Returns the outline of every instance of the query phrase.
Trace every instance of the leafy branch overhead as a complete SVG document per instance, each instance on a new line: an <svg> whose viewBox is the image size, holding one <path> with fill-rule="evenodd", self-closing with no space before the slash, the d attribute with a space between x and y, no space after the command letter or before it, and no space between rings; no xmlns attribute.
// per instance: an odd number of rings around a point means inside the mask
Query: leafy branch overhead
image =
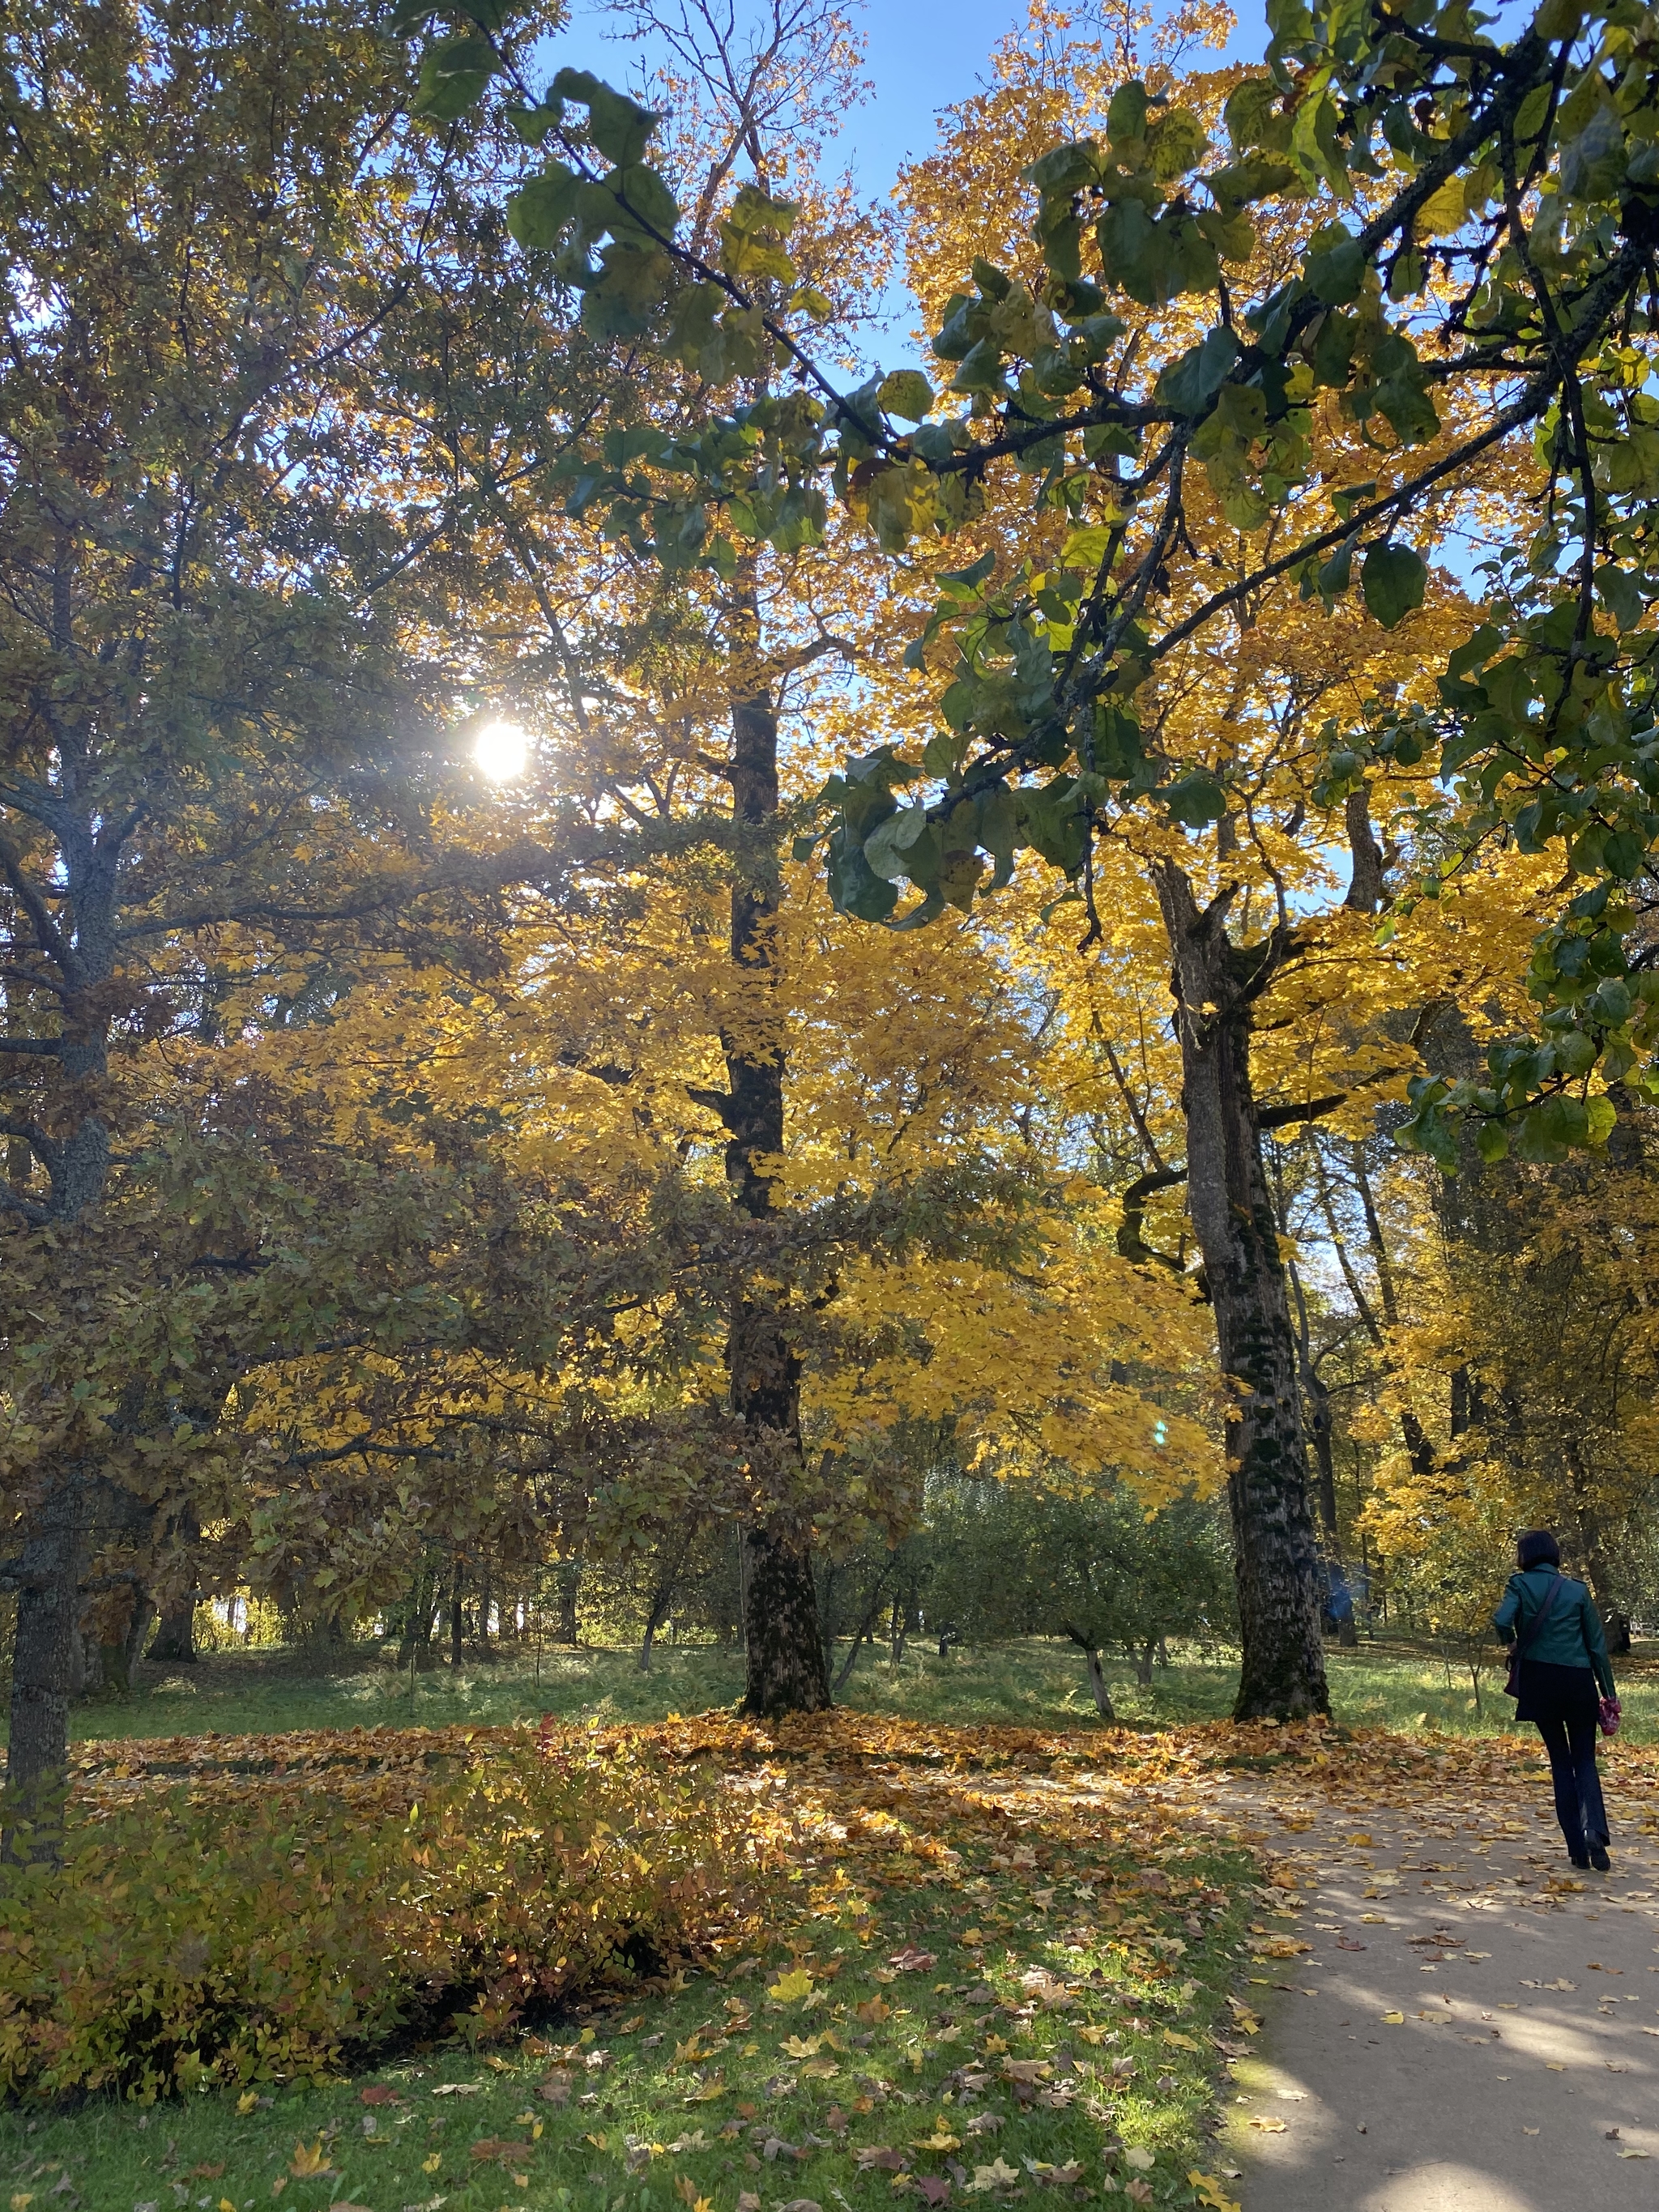
<svg viewBox="0 0 1659 2212"><path fill-rule="evenodd" d="M1195 83L1194 105L1140 80L1118 85L1093 135L1054 147L1028 168L1031 244L1003 265L979 258L939 321L931 374L902 369L841 392L811 351L823 298L796 281L789 204L750 185L732 202L711 260L682 241L672 191L649 159L659 118L584 72L561 70L543 98L526 86L505 36L511 9L483 0L463 30L425 47L419 106L447 123L502 85L513 127L549 159L511 206L514 234L580 289L591 331L654 347L702 382L708 404L681 435L617 421L560 465L567 506L673 570L730 572L746 550L813 543L840 500L896 562L929 564L1012 472L1045 545L1020 562L939 560L939 603L911 661L942 676L942 728L919 757L878 748L827 786L829 879L838 902L863 919L908 927L1001 888L1022 849L1077 879L1098 838L1139 818L1200 833L1232 804L1224 766L1185 761L1161 741L1163 708L1187 647L1285 591L1396 629L1425 605L1431 551L1450 539L1463 635L1419 687L1373 700L1321 733L1322 805L1402 766L1438 781L1439 852L1418 896L1497 843L1562 853L1576 884L1534 961L1540 1034L1478 1082L1419 1079L1407 1136L1449 1163L1460 1112L1483 1119L1489 1157L1518 1123L1542 1152L1605 1134L1604 1085L1652 1085L1659 984L1630 941L1632 893L1659 831L1650 567L1659 405L1648 390L1659 224L1659 69L1644 10L1627 0L1589 12L1551 0L1510 40L1466 5L1272 3L1265 67ZM1480 560L1456 544L1502 471L1524 510L1523 539ZM398 27L416 30L432 10L405 6Z"/></svg>

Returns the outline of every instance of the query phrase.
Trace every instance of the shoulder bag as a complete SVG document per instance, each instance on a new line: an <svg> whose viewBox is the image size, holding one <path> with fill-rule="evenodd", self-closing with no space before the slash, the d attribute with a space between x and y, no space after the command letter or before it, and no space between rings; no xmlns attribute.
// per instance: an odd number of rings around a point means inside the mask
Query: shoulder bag
<svg viewBox="0 0 1659 2212"><path fill-rule="evenodd" d="M1559 1571L1552 1587L1523 1633L1518 1637L1511 1649L1504 1693L1517 1699L1521 1693L1520 1668L1524 1656L1553 1606L1566 1579Z"/></svg>

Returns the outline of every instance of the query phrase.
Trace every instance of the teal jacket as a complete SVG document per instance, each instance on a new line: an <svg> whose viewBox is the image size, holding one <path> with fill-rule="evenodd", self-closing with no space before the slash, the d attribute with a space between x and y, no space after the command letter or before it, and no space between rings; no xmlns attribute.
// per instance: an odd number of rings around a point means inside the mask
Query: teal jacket
<svg viewBox="0 0 1659 2212"><path fill-rule="evenodd" d="M1522 1661L1593 1668L1601 1693L1610 1698L1616 1694L1601 1620L1585 1584L1566 1577L1547 1620L1528 1644ZM1502 1642L1510 1643L1532 1623L1560 1571L1542 1564L1510 1577L1492 1621Z"/></svg>

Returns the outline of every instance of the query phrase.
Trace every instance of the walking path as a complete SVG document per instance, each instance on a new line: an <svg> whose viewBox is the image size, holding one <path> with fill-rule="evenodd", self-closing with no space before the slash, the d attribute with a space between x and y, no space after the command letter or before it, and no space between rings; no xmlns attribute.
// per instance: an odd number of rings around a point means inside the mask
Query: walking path
<svg viewBox="0 0 1659 2212"><path fill-rule="evenodd" d="M1659 2201L1659 1844L1647 1774L1614 1761L1607 1775L1614 1865L1611 1876L1573 1873L1553 1820L1544 1763L1518 1744L1444 1755L1368 1790L1339 1758L1328 1776L1303 1768L1259 1786L1234 1776L1206 1792L1217 1812L1243 1817L1273 1857L1274 1887L1264 1892L1249 1996L1261 2000L1261 2029L1234 2065L1233 2101L1222 2147L1248 2212L1561 2212L1589 2203L1601 2212L1650 2212Z"/></svg>

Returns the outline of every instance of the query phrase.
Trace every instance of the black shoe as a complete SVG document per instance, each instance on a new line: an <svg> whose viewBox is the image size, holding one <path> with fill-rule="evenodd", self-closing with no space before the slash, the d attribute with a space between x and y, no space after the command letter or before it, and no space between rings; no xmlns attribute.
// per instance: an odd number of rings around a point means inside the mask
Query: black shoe
<svg viewBox="0 0 1659 2212"><path fill-rule="evenodd" d="M1570 1863L1577 1869L1588 1870L1592 1863L1589 1853L1570 1852Z"/></svg>
<svg viewBox="0 0 1659 2212"><path fill-rule="evenodd" d="M1592 1844L1589 1852L1589 1863L1596 1870L1605 1873L1610 1871L1610 1857L1606 1845L1602 1844Z"/></svg>

